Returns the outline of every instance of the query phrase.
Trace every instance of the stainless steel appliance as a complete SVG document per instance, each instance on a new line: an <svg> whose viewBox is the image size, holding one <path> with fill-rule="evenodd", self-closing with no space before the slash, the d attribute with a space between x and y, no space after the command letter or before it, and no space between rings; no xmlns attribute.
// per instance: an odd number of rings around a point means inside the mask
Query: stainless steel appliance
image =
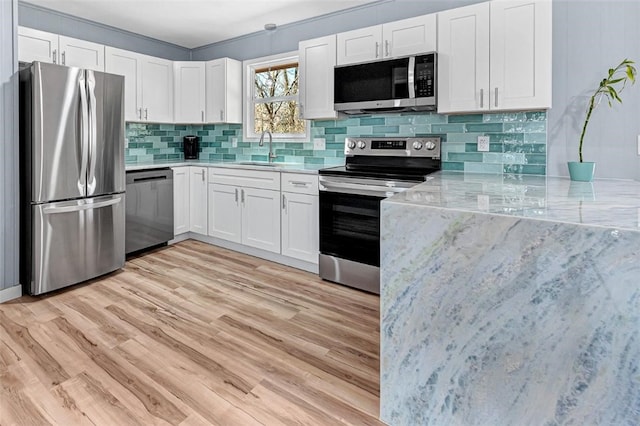
<svg viewBox="0 0 640 426"><path fill-rule="evenodd" d="M379 268L380 264L380 201L424 181L430 173L440 170L440 137L420 137L416 138L347 138L345 142L346 166L321 169L319 173L320 237L319 274L324 279L378 294L380 290Z"/></svg>
<svg viewBox="0 0 640 426"><path fill-rule="evenodd" d="M199 151L199 146L198 137L194 135L188 135L183 137L183 150L185 159L198 159Z"/></svg>
<svg viewBox="0 0 640 426"><path fill-rule="evenodd" d="M173 173L169 168L126 172L126 194L127 198L126 211L126 237L125 248L126 254L165 244L174 237Z"/></svg>
<svg viewBox="0 0 640 426"><path fill-rule="evenodd" d="M35 62L20 71L21 205L21 267L22 281L28 293L36 295L81 282L121 268L125 263L124 242L125 213L124 122L123 110L124 80L121 76L45 63Z"/></svg>
<svg viewBox="0 0 640 426"><path fill-rule="evenodd" d="M345 114L359 114L371 112L398 111L427 111L436 109L437 65L436 61L437 57L436 53L428 53L420 55L383 60L372 62L334 67L334 109Z"/></svg>

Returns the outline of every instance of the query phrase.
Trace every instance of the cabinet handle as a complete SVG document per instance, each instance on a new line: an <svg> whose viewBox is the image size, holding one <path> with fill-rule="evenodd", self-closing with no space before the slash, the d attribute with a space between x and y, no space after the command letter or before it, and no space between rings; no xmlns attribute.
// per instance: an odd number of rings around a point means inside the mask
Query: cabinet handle
<svg viewBox="0 0 640 426"><path fill-rule="evenodd" d="M244 204L245 202L245 196L244 189L241 189L241 203Z"/></svg>
<svg viewBox="0 0 640 426"><path fill-rule="evenodd" d="M146 108L144 109L145 113L145 120L148 120L148 109Z"/></svg>
<svg viewBox="0 0 640 426"><path fill-rule="evenodd" d="M375 44L375 58L378 58L379 56L379 44L377 41Z"/></svg>
<svg viewBox="0 0 640 426"><path fill-rule="evenodd" d="M298 181L290 181L290 184L294 186L298 186L307 187L309 183L308 182Z"/></svg>
<svg viewBox="0 0 640 426"><path fill-rule="evenodd" d="M238 202L238 190L236 187L235 192L235 201L237 205Z"/></svg>
<svg viewBox="0 0 640 426"><path fill-rule="evenodd" d="M482 88L480 90L480 108L483 108L484 94L484 92Z"/></svg>
<svg viewBox="0 0 640 426"><path fill-rule="evenodd" d="M495 107L498 107L498 87L496 87L495 90L495 95L494 99L495 103Z"/></svg>
<svg viewBox="0 0 640 426"><path fill-rule="evenodd" d="M138 108L138 113L139 119L142 119L142 108L140 108L142 107Z"/></svg>
<svg viewBox="0 0 640 426"><path fill-rule="evenodd" d="M205 171L204 169L200 172L202 173L201 177L202 175L202 180L204 183L205 179Z"/></svg>
<svg viewBox="0 0 640 426"><path fill-rule="evenodd" d="M389 41L387 40L385 40L385 56L390 56L389 45Z"/></svg>
<svg viewBox="0 0 640 426"><path fill-rule="evenodd" d="M54 49L52 53L53 64L57 64L57 49Z"/></svg>
<svg viewBox="0 0 640 426"><path fill-rule="evenodd" d="M282 194L282 208L286 213L286 198L285 194Z"/></svg>
<svg viewBox="0 0 640 426"><path fill-rule="evenodd" d="M220 110L220 120L223 121L224 121L224 114L223 110Z"/></svg>
<svg viewBox="0 0 640 426"><path fill-rule="evenodd" d="M63 52L61 53L62 65L66 65L66 52Z"/></svg>
<svg viewBox="0 0 640 426"><path fill-rule="evenodd" d="M204 110L201 110L201 114L202 122L203 122L205 121Z"/></svg>

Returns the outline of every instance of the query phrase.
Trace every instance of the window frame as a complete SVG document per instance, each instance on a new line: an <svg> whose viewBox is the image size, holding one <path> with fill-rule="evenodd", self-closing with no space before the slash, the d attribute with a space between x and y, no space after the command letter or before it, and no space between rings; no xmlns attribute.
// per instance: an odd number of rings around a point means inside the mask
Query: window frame
<svg viewBox="0 0 640 426"><path fill-rule="evenodd" d="M298 51L295 51L262 57L243 61L244 100L243 105L243 136L246 141L256 141L260 139L260 134L255 133L255 83L255 70L265 68L270 66L275 67L280 65L294 62L298 64L298 75L300 75L299 67L300 67ZM298 142L303 141L309 141L310 135L310 121L302 119L305 123L304 129L304 133L297 134L291 133L273 133L273 140ZM300 88L298 85L298 93L294 99L298 106L300 106ZM282 100L282 97L271 98L276 102Z"/></svg>

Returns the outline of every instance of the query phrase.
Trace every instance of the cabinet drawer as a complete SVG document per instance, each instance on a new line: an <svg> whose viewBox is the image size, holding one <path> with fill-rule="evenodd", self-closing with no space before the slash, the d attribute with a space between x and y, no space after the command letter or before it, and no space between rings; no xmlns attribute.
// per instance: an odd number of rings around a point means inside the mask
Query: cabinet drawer
<svg viewBox="0 0 640 426"><path fill-rule="evenodd" d="M209 168L209 183L214 183L239 186L261 189L280 190L280 172L252 170L228 168Z"/></svg>
<svg viewBox="0 0 640 426"><path fill-rule="evenodd" d="M281 178L281 188L283 192L288 192L313 195L318 195L318 176L310 174L282 173Z"/></svg>

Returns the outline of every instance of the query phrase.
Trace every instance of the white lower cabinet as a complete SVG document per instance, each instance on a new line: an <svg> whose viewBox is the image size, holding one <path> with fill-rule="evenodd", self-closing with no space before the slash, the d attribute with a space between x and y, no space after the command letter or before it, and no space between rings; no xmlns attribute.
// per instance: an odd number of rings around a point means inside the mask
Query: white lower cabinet
<svg viewBox="0 0 640 426"><path fill-rule="evenodd" d="M209 235L218 238L280 254L280 172L274 172L220 168L211 168L209 172Z"/></svg>
<svg viewBox="0 0 640 426"><path fill-rule="evenodd" d="M189 186L189 217L190 231L199 234L207 235L207 224L208 220L207 209L208 209L207 194L208 190L207 185L207 167L194 167L190 167Z"/></svg>
<svg viewBox="0 0 640 426"><path fill-rule="evenodd" d="M282 233L281 254L293 258L316 264L318 263L319 241L319 215L318 192L318 175L291 173L282 173L281 181L282 201L281 206L282 210L281 223Z"/></svg>
<svg viewBox="0 0 640 426"><path fill-rule="evenodd" d="M190 181L189 176L190 167L175 167L173 170L174 200L174 235L177 235L189 232L190 228L190 223L189 219L190 213L189 205L190 191Z"/></svg>

